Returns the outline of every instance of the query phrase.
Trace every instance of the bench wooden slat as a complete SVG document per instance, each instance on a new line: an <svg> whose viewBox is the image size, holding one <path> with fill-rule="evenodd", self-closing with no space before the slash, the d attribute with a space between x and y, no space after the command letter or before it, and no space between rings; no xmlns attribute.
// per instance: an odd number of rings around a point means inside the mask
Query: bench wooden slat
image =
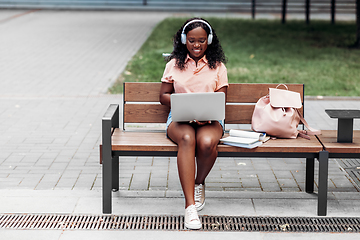
<svg viewBox="0 0 360 240"><path fill-rule="evenodd" d="M166 123L168 115L169 109L165 106L157 104L124 104L124 123ZM225 124L251 124L252 115L255 105L226 105L226 115ZM302 112L303 108L299 110Z"/></svg>
<svg viewBox="0 0 360 240"><path fill-rule="evenodd" d="M226 107L225 123L228 124L251 124L252 120L252 117L255 105L231 105L227 104ZM303 108L302 108L298 110L303 114Z"/></svg>
<svg viewBox="0 0 360 240"><path fill-rule="evenodd" d="M177 151L177 145L167 138L165 132L139 132L135 131L131 132L127 131L123 131L117 128L113 135L112 142L112 146L113 150L126 151Z"/></svg>
<svg viewBox="0 0 360 240"><path fill-rule="evenodd" d="M125 104L124 107L124 123L166 123L169 111L169 108L166 106L158 104Z"/></svg>
<svg viewBox="0 0 360 240"><path fill-rule="evenodd" d="M165 132L138 132L136 131L132 132L116 129L113 135L112 142L112 151L152 151L177 152L177 145L167 138ZM322 146L313 135L310 140L301 138L295 139L271 139L264 144L254 149L249 149L230 146L222 144L218 144L218 152L265 152L290 153L294 152L303 153L316 153L322 150ZM226 133L225 137L229 135Z"/></svg>
<svg viewBox="0 0 360 240"><path fill-rule="evenodd" d="M142 82L141 84L132 82L128 82L124 83L124 101L127 102L158 102L160 101L159 96L161 86L161 82Z"/></svg>
<svg viewBox="0 0 360 240"><path fill-rule="evenodd" d="M251 122L252 115L254 108L255 105L226 105L225 123L228 124L250 124Z"/></svg>
<svg viewBox="0 0 360 240"><path fill-rule="evenodd" d="M279 84L245 83L230 83L227 92L227 103L256 103L260 97L262 97L268 94L268 88L276 88ZM286 84L291 91L299 92L301 96L301 99L303 99L303 92L304 84ZM280 89L286 89L282 86L279 86Z"/></svg>
<svg viewBox="0 0 360 240"><path fill-rule="evenodd" d="M337 140L337 130L322 130L322 134L320 136L319 134L319 139L323 144L326 150L330 153L358 153L360 159L360 130L354 130L353 133L353 142L351 143L338 143Z"/></svg>
<svg viewBox="0 0 360 240"><path fill-rule="evenodd" d="M232 103L256 103L259 98L268 94L268 88L275 88L279 84L253 84L251 83L247 84L230 83L228 89L227 102ZM124 85L124 102L159 102L159 95L161 86L161 82L145 82L140 84L131 82L125 82ZM288 84L289 90L301 93L301 99L303 99L303 84Z"/></svg>

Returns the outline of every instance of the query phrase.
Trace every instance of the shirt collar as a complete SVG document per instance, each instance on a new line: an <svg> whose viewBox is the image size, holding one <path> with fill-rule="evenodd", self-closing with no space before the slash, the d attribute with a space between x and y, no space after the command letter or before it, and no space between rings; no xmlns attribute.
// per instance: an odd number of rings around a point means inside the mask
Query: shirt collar
<svg viewBox="0 0 360 240"><path fill-rule="evenodd" d="M206 55L204 55L199 61L199 62L203 61L206 65L208 62L208 61L206 57ZM189 55L188 53L187 56L185 60L185 64L186 63L190 60L190 61L194 61Z"/></svg>

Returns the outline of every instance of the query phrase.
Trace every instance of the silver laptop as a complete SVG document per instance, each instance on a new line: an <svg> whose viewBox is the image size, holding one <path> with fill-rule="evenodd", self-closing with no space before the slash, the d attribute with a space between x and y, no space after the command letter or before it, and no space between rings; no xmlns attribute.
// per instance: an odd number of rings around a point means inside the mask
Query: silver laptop
<svg viewBox="0 0 360 240"><path fill-rule="evenodd" d="M225 120L225 93L221 92L213 92L211 93L187 93L171 94L171 108L172 120L175 122L183 122L196 120L198 121L202 121Z"/></svg>

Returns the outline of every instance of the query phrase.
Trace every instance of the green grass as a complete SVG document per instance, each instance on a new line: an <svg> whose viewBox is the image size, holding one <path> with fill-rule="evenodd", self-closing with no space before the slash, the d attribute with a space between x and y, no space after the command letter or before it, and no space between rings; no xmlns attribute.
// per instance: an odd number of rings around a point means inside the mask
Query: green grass
<svg viewBox="0 0 360 240"><path fill-rule="evenodd" d="M281 24L279 20L250 20L226 18L208 18L219 38L228 59L227 65L229 82L234 83L305 83L305 94L312 96L360 96L360 50L347 48L355 41L356 26L355 22L337 22L334 26L328 21L311 21L310 25L306 25L303 21L289 21L285 24ZM128 64L124 72L109 91L113 93L122 93L122 82L160 82L166 63L162 57L162 53L172 51L172 38L174 34L186 19L182 18L169 18L158 24L146 42Z"/></svg>

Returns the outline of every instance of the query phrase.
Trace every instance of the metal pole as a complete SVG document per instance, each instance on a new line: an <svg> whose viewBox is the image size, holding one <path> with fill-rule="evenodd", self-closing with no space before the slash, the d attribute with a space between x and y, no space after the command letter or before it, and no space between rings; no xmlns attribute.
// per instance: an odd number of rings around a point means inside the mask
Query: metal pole
<svg viewBox="0 0 360 240"><path fill-rule="evenodd" d="M306 9L306 24L309 24L310 18L310 0L306 0L306 7L305 5Z"/></svg>
<svg viewBox="0 0 360 240"><path fill-rule="evenodd" d="M331 23L334 24L335 24L335 9L336 11L335 6L335 0L331 0Z"/></svg>
<svg viewBox="0 0 360 240"><path fill-rule="evenodd" d="M360 48L360 0L357 0L356 3L356 19L357 25L356 36L356 40L354 46L355 47Z"/></svg>
<svg viewBox="0 0 360 240"><path fill-rule="evenodd" d="M255 19L256 9L256 0L252 0L252 19Z"/></svg>
<svg viewBox="0 0 360 240"><path fill-rule="evenodd" d="M287 5L287 0L283 0L282 3L282 24L285 24L286 20Z"/></svg>

